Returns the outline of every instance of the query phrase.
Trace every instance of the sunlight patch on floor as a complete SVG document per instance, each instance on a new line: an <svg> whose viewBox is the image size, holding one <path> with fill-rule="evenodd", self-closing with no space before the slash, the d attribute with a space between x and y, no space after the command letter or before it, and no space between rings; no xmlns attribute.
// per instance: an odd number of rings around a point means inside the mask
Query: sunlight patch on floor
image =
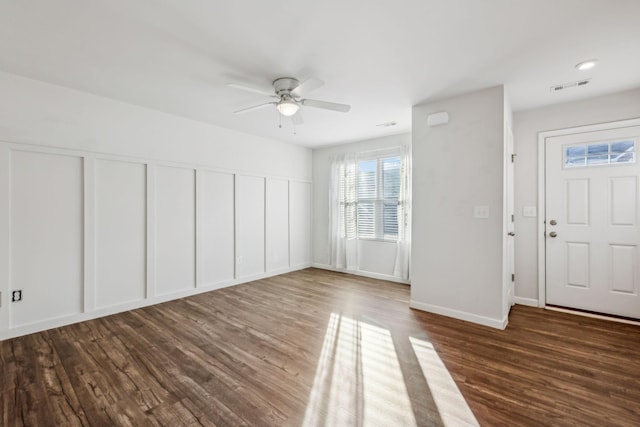
<svg viewBox="0 0 640 427"><path fill-rule="evenodd" d="M411 337L410 341L423 373L431 392L433 399L437 406L442 421L445 426L453 427L464 426L480 426L447 369L430 342Z"/></svg>
<svg viewBox="0 0 640 427"><path fill-rule="evenodd" d="M304 426L363 426L367 425L390 426L416 426L416 422L391 336L388 330L364 321L332 313L328 325L308 405L305 413Z"/></svg>

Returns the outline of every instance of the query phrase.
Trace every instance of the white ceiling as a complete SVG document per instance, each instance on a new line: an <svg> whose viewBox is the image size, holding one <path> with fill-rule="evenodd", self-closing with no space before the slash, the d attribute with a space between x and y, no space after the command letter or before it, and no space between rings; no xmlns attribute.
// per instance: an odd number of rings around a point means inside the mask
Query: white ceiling
<svg viewBox="0 0 640 427"><path fill-rule="evenodd" d="M410 131L412 105L431 99L505 83L515 110L585 98L640 86L640 1L636 0L306 0L93 0L0 0L0 70L255 134L313 147ZM305 124L298 127L296 136L287 120L279 130L277 112L270 108L235 116L232 111L266 101L264 97L224 86L232 82L268 89L273 79L285 76L299 78L318 77L327 83L308 97L353 105L347 114L308 108L303 109ZM551 94L550 85L592 77L590 85ZM573 67L578 61L595 57L601 61L592 71L578 72ZM396 120L399 125L386 129L375 125Z"/></svg>

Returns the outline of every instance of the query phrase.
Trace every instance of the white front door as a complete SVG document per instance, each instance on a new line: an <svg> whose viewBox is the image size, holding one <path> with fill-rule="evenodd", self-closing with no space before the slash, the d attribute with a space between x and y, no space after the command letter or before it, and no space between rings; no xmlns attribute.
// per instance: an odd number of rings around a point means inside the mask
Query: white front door
<svg viewBox="0 0 640 427"><path fill-rule="evenodd" d="M545 178L546 210L546 303L555 305L640 319L640 229L639 225L640 173L637 152L640 147L640 125L613 129L546 138L546 174Z"/></svg>

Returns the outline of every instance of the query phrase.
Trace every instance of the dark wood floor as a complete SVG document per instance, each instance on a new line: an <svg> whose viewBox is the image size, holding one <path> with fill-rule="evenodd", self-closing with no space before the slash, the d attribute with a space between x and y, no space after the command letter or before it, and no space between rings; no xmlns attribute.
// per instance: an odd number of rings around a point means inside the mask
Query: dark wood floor
<svg viewBox="0 0 640 427"><path fill-rule="evenodd" d="M4 426L88 425L99 426L124 425L251 425L255 426L304 425L443 425L456 426L474 419L465 418L465 399L480 425L577 425L581 426L640 425L640 327L518 306L513 307L508 328L502 331L408 309L409 288L403 285L318 270L310 269L10 340L0 343L1 393L0 419Z"/></svg>

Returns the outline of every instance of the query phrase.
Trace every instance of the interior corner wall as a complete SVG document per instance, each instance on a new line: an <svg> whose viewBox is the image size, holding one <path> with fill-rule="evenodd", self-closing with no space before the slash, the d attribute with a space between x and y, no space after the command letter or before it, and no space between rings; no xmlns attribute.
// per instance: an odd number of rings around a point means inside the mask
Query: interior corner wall
<svg viewBox="0 0 640 427"><path fill-rule="evenodd" d="M407 145L411 143L411 134L405 133L356 142L325 147L313 150L313 228L312 236L313 244L313 265L322 268L330 268L329 252L329 194L331 161L334 156L349 153L355 153L379 150ZM359 255L358 270L354 272L381 278L392 279L397 246L395 242L373 241L359 241Z"/></svg>
<svg viewBox="0 0 640 427"><path fill-rule="evenodd" d="M504 327L506 319L502 316L503 268L503 236L504 88L499 86L463 95L414 106L412 123L413 179L412 275L411 307L500 328ZM427 116L442 111L449 113L450 123L433 127L427 125ZM489 207L489 218L474 218L475 206Z"/></svg>
<svg viewBox="0 0 640 427"><path fill-rule="evenodd" d="M194 294L310 266L311 262L311 191L312 153L311 149L246 134L87 93L0 72L0 267L0 340ZM22 301L11 302L13 290L22 290Z"/></svg>
<svg viewBox="0 0 640 427"><path fill-rule="evenodd" d="M514 118L515 151L517 155L515 166L515 227L516 231L515 250L515 259L516 281L515 288L516 302L532 305L538 305L538 251L537 217L523 217L523 207L528 206L537 206L538 196L538 134L542 132L636 118L640 118L640 88L627 91L583 100L516 112ZM537 216L545 213L537 211ZM584 90L590 90L587 86ZM556 95L562 96L562 92Z"/></svg>

